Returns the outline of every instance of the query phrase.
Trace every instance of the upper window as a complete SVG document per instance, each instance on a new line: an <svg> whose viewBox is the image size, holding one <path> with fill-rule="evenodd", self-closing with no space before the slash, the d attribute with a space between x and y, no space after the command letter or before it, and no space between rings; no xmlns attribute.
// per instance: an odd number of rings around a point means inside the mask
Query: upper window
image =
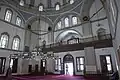
<svg viewBox="0 0 120 80"><path fill-rule="evenodd" d="M56 10L60 10L60 5L59 4L55 4L57 5L55 6Z"/></svg>
<svg viewBox="0 0 120 80"><path fill-rule="evenodd" d="M12 18L12 11L8 9L6 11L5 17L5 21L6 21L10 22Z"/></svg>
<svg viewBox="0 0 120 80"><path fill-rule="evenodd" d="M73 4L74 2L74 0L70 0L70 4Z"/></svg>
<svg viewBox="0 0 120 80"><path fill-rule="evenodd" d="M72 17L72 24L75 25L79 22L78 21L77 17Z"/></svg>
<svg viewBox="0 0 120 80"><path fill-rule="evenodd" d="M65 27L69 27L69 18L67 16L65 19Z"/></svg>
<svg viewBox="0 0 120 80"><path fill-rule="evenodd" d="M3 48L7 48L8 44L8 40L9 38L7 34L2 34L1 36L0 43L0 47Z"/></svg>
<svg viewBox="0 0 120 80"><path fill-rule="evenodd" d="M17 17L16 20L16 25L20 26L22 21L20 17Z"/></svg>
<svg viewBox="0 0 120 80"><path fill-rule="evenodd" d="M13 39L12 49L17 50L19 50L20 42L20 38L16 37Z"/></svg>
<svg viewBox="0 0 120 80"><path fill-rule="evenodd" d="M43 11L44 8L42 4L40 4L39 7L39 11Z"/></svg>
<svg viewBox="0 0 120 80"><path fill-rule="evenodd" d="M25 4L24 0L20 0L20 4L19 2L20 6L24 6L24 2Z"/></svg>

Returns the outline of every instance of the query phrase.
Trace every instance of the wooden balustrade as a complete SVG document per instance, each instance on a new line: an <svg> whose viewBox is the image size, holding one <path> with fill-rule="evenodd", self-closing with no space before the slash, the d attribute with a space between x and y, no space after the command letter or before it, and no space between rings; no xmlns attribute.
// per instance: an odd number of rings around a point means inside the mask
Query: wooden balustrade
<svg viewBox="0 0 120 80"><path fill-rule="evenodd" d="M45 45L48 46L45 48L50 48L58 46L66 45L71 44L77 44L90 42L104 40L108 39L112 39L112 38L110 34L104 34L106 35L96 36L85 38L80 38L82 39L78 38L70 39L67 41L63 41L55 43L49 45Z"/></svg>

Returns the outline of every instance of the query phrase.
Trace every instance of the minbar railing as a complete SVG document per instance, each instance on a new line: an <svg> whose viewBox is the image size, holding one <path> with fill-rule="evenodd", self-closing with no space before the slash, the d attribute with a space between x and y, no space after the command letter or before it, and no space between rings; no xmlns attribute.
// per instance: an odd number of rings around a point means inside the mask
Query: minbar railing
<svg viewBox="0 0 120 80"><path fill-rule="evenodd" d="M104 34L106 35L93 36L94 37L82 38L83 39L77 38L71 39L67 41L62 41L64 42L60 41L62 42L53 43L45 46L47 47L45 48L50 48L60 46L66 45L77 44L86 43L91 42L104 40L108 40L112 39L111 34Z"/></svg>

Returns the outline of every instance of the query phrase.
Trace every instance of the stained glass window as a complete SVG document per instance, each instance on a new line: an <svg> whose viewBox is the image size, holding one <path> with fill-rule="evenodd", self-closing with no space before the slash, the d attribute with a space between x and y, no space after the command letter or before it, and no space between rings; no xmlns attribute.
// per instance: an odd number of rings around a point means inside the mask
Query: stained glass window
<svg viewBox="0 0 120 80"><path fill-rule="evenodd" d="M78 23L77 17L72 17L72 24L75 25Z"/></svg>
<svg viewBox="0 0 120 80"><path fill-rule="evenodd" d="M12 18L12 11L10 10L6 10L5 18L5 22L6 21L10 22Z"/></svg>
<svg viewBox="0 0 120 80"><path fill-rule="evenodd" d="M43 5L40 5L39 7L39 11L43 11Z"/></svg>
<svg viewBox="0 0 120 80"><path fill-rule="evenodd" d="M58 4L56 4L56 10L60 10L60 5Z"/></svg>
<svg viewBox="0 0 120 80"><path fill-rule="evenodd" d="M65 27L69 27L69 18L67 16L65 19Z"/></svg>
<svg viewBox="0 0 120 80"><path fill-rule="evenodd" d="M8 44L8 35L4 34L2 36L1 34L0 46L2 48L7 48Z"/></svg>
<svg viewBox="0 0 120 80"><path fill-rule="evenodd" d="M22 21L21 18L17 17L16 21L16 25L20 26Z"/></svg>
<svg viewBox="0 0 120 80"><path fill-rule="evenodd" d="M12 49L17 50L19 50L20 43L20 39L18 38L14 38L13 41Z"/></svg>

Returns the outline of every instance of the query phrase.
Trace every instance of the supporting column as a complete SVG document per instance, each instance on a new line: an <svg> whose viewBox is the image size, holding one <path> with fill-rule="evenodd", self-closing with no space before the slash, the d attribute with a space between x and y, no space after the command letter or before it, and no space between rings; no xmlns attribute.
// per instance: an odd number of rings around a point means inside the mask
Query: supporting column
<svg viewBox="0 0 120 80"><path fill-rule="evenodd" d="M52 40L52 32L48 33L48 44L51 44Z"/></svg>
<svg viewBox="0 0 120 80"><path fill-rule="evenodd" d="M25 43L25 48L24 49L25 51L29 51L31 42L31 32L28 30L26 30L25 33L25 39L24 43L25 41L24 45Z"/></svg>
<svg viewBox="0 0 120 80"><path fill-rule="evenodd" d="M96 58L95 54L94 47L86 47L85 49L84 47L85 53L85 74L96 74L97 73L97 69Z"/></svg>
<svg viewBox="0 0 120 80"><path fill-rule="evenodd" d="M54 71L54 60L52 59L47 59L47 71L51 73L55 72Z"/></svg>
<svg viewBox="0 0 120 80"><path fill-rule="evenodd" d="M5 66L4 75L6 75L7 70L9 67L9 62L10 60L7 56Z"/></svg>
<svg viewBox="0 0 120 80"><path fill-rule="evenodd" d="M72 26L73 25L72 22L72 17L74 16L70 16L69 19L69 25Z"/></svg>
<svg viewBox="0 0 120 80"><path fill-rule="evenodd" d="M82 15L81 13L82 18L81 16L81 22L85 24L82 24L83 36L88 37L93 36L92 25L90 21L89 10L88 8L88 11L86 7L85 9L87 10L82 10ZM88 0L84 0L86 1Z"/></svg>
<svg viewBox="0 0 120 80"><path fill-rule="evenodd" d="M17 72L18 74L22 74L22 60L24 59L20 58L18 60L18 65Z"/></svg>
<svg viewBox="0 0 120 80"><path fill-rule="evenodd" d="M86 38L87 37L94 35L92 33L92 25L89 21L88 23L82 25L83 27L82 26L83 30L83 34Z"/></svg>
<svg viewBox="0 0 120 80"><path fill-rule="evenodd" d="M51 43L54 43L54 32L52 30L51 35Z"/></svg>
<svg viewBox="0 0 120 80"><path fill-rule="evenodd" d="M115 56L116 62L117 70L119 74L119 80L120 80L120 59L119 54L120 56L120 51L118 50L119 48L119 42L118 44L119 40L118 37L119 39L118 35L119 35L117 32L118 31L119 33L119 28L118 29L117 27L119 27L119 23L120 21L119 17L120 19L119 11L118 12L117 16L118 14L117 18L118 16L117 23L118 21L117 25L112 25L111 20L111 18L109 17L111 17L109 9L111 7L107 6L109 5L109 0L100 0L102 3L105 9L107 15L106 15L108 19L109 26L110 32L113 38L113 47L115 50ZM114 1L115 3L114 7L115 5L118 6L119 6L119 0L116 1L118 2ZM116 27L117 29L115 34L114 29ZM120 10L119 8L120 8L120 7L119 7L115 7L119 9L118 10ZM115 38L115 39L114 40L114 38Z"/></svg>
<svg viewBox="0 0 120 80"><path fill-rule="evenodd" d="M28 74L28 69L29 65L28 67L29 64L29 60L27 60L23 59L22 62L21 66L22 64L22 74Z"/></svg>

